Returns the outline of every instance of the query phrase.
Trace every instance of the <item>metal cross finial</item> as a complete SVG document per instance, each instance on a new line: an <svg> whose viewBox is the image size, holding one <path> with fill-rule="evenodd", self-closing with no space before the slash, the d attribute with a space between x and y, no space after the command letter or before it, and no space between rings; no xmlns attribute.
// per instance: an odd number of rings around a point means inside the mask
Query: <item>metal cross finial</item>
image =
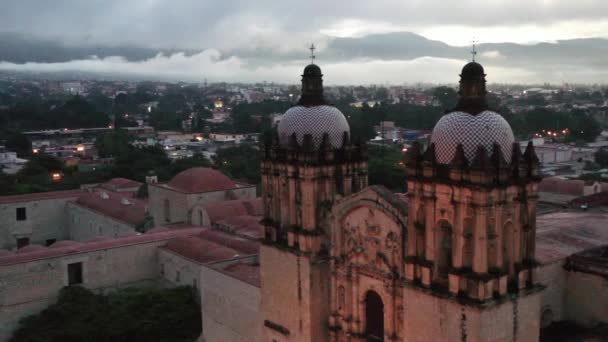
<svg viewBox="0 0 608 342"><path fill-rule="evenodd" d="M472 61L475 62L475 56L477 55L476 46L478 42L475 38L472 41L472 49L470 53L471 53L472 57Z"/></svg>
<svg viewBox="0 0 608 342"><path fill-rule="evenodd" d="M315 44L311 44L310 48L309 49L311 52L310 59L311 57L311 64L314 64L314 61L316 57L314 54L314 50L316 49L314 45Z"/></svg>

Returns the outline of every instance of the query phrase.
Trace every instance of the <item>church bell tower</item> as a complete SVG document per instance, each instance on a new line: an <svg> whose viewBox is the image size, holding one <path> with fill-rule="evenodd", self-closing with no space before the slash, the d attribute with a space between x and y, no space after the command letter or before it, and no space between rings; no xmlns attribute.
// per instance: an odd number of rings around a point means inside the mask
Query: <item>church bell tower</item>
<svg viewBox="0 0 608 342"><path fill-rule="evenodd" d="M367 159L364 145L351 142L349 125L343 114L336 108L328 104L324 98L321 68L313 63L305 67L302 77L302 94L298 104L287 111L278 125L277 134L265 142L262 165L262 195L264 206L264 221L265 233L260 253L263 324L263 336L265 341L282 341L315 342L328 340L329 302L330 282L328 254L329 235L327 219L335 200L367 187Z"/></svg>

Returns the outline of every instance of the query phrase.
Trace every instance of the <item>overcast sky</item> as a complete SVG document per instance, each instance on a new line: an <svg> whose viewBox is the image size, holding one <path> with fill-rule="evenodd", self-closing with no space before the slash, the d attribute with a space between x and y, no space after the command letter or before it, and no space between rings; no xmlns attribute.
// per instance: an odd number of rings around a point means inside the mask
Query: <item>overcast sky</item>
<svg viewBox="0 0 608 342"><path fill-rule="evenodd" d="M318 0L299 1L231 0L3 0L0 6L0 31L53 40L72 45L131 45L156 48L199 50L203 52L190 57L182 56L159 57L131 64L119 58L81 60L64 63L32 63L24 65L0 62L0 69L35 70L49 71L69 69L124 72L138 74L156 74L163 77L195 80L203 74L215 81L227 80L296 82L304 59L285 61L272 66L246 67L248 61L240 55L224 56L225 51L255 51L261 49L280 55L299 53L305 58L306 48L312 41L319 45L317 62L323 66L323 49L334 37L359 37L374 33L408 31L453 45L467 46L474 37L481 42L510 42L528 44L566 39L595 37L608 38L608 1L604 0L375 0L358 0L340 1ZM461 59L447 59L434 56L389 61L369 60L347 60L325 64L324 73L335 83L349 83L450 82L468 56L464 55ZM494 80L502 82L544 82L539 73L525 68L502 68L497 63ZM596 81L588 69L576 73L574 79L581 82ZM395 72L408 73L396 78ZM372 77L360 81L354 77Z"/></svg>

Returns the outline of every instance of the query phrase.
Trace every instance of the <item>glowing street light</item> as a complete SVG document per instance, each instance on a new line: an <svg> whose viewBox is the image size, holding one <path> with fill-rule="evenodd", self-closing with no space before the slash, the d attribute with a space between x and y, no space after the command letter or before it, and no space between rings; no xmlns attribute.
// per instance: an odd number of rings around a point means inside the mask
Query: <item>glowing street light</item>
<svg viewBox="0 0 608 342"><path fill-rule="evenodd" d="M55 172L51 174L51 177L54 182L57 182L61 180L62 178L62 177L61 173L57 172Z"/></svg>

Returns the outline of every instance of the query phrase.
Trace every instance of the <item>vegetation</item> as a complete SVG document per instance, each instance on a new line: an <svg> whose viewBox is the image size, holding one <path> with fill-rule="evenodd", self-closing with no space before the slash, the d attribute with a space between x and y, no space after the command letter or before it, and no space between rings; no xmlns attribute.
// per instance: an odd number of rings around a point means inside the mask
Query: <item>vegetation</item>
<svg viewBox="0 0 608 342"><path fill-rule="evenodd" d="M252 184L259 184L261 181L260 158L260 153L258 149L250 145L239 145L239 146L224 148L218 150L216 155L214 161L220 171L230 177L239 180Z"/></svg>
<svg viewBox="0 0 608 342"><path fill-rule="evenodd" d="M57 303L50 306L37 315L22 319L10 342L119 342L123 341L136 342L140 341L189 342L194 341L201 334L201 315L193 287L181 287L169 289L151 288L126 288L106 295L96 294L80 286L64 287L60 292Z"/></svg>
<svg viewBox="0 0 608 342"><path fill-rule="evenodd" d="M369 145L369 185L382 185L395 192L405 192L407 188L404 159L404 155L398 147L391 145L380 146L378 145Z"/></svg>

